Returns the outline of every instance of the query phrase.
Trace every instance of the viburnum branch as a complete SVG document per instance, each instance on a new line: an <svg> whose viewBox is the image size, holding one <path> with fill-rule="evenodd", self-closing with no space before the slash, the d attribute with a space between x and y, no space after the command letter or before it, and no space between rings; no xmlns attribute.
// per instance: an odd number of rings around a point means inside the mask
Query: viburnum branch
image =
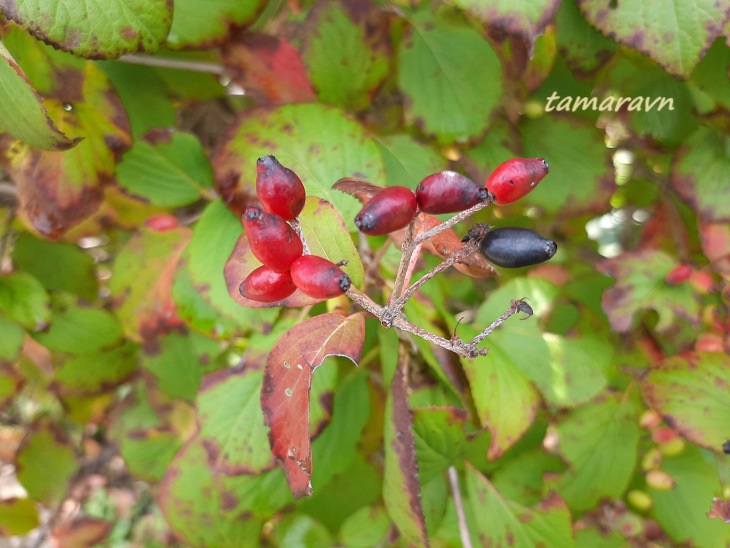
<svg viewBox="0 0 730 548"><path fill-rule="evenodd" d="M524 299L518 299L516 300L512 300L509 309L495 320L469 343L471 345L476 345L478 344L487 337L496 329L504 323L507 319L520 311L523 311Z"/></svg>
<svg viewBox="0 0 730 548"><path fill-rule="evenodd" d="M402 254L395 281L393 290L390 299L397 299L400 295L403 289L408 268L416 246L412 245L416 219L415 217L406 227L406 237L402 247Z"/></svg>
<svg viewBox="0 0 730 548"><path fill-rule="evenodd" d="M454 254L432 269L423 276L408 288L395 302L391 303L391 308L398 313L403 308L405 304L415 293L421 287L437 275L446 270L454 264L475 253L478 249L478 243L472 240L466 243L461 250Z"/></svg>
<svg viewBox="0 0 730 548"><path fill-rule="evenodd" d="M475 213L493 204L491 196L488 199L473 206L472 207L457 214L448 220L425 232L416 237L411 244L413 247L431 238L452 227L462 221L465 220Z"/></svg>

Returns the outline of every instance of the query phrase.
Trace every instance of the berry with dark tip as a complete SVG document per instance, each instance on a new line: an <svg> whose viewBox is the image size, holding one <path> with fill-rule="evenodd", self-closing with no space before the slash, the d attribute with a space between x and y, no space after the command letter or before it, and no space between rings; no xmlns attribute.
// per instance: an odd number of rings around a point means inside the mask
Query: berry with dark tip
<svg viewBox="0 0 730 548"><path fill-rule="evenodd" d="M487 199L488 193L486 187L479 185L470 179L454 171L443 171L431 175L422 180L416 188L416 197L419 209L425 213L436 214L454 213L463 211Z"/></svg>
<svg viewBox="0 0 730 548"><path fill-rule="evenodd" d="M489 261L498 266L506 268L516 268L534 265L544 262L553 257L557 250L557 245L554 241L546 239L530 229L511 227L493 229L487 233L480 243L480 249L482 253Z"/></svg>
<svg viewBox="0 0 730 548"><path fill-rule="evenodd" d="M276 214L288 221L296 218L304 207L306 199L306 192L303 184L297 175L291 170L282 166L272 154L258 159L257 164L256 192L265 212Z"/></svg>
<svg viewBox="0 0 730 548"><path fill-rule="evenodd" d="M252 251L255 257L265 265L279 272L288 271L294 260L302 255L303 246L300 238L290 225L279 216L275 214L265 213L258 206L248 206L242 216L242 221Z"/></svg>
<svg viewBox="0 0 730 548"><path fill-rule="evenodd" d="M349 276L345 273L334 263L322 257L310 255L306 255L295 260L291 267L291 276L296 287L309 296L320 299L329 299L343 294L349 289L351 282Z"/></svg>
<svg viewBox="0 0 730 548"><path fill-rule="evenodd" d="M486 189L493 195L495 205L507 205L520 199L533 190L547 174L549 169L547 162L541 158L514 158L499 165L489 177L485 184Z"/></svg>
<svg viewBox="0 0 730 548"><path fill-rule="evenodd" d="M268 303L282 300L294 293L296 288L289 271L282 272L278 272L269 267L264 265L251 272L239 286L239 291L242 296L251 300Z"/></svg>
<svg viewBox="0 0 730 548"><path fill-rule="evenodd" d="M354 222L356 227L362 232L369 235L384 235L406 227L416 215L417 207L416 197L413 191L405 187L395 186L383 189L370 199L356 216Z"/></svg>

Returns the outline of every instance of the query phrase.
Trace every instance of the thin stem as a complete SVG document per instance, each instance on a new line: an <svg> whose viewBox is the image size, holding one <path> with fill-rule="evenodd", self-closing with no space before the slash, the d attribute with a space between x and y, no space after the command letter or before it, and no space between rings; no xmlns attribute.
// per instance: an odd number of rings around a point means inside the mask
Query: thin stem
<svg viewBox="0 0 730 548"><path fill-rule="evenodd" d="M457 515L457 519L462 545L463 548L472 548L471 539L465 514L464 507L459 484L459 480L457 472L454 466L449 466L447 473Z"/></svg>
<svg viewBox="0 0 730 548"><path fill-rule="evenodd" d="M2 229L2 234L0 234L0 270L1 272L4 259L11 233L11 229L12 223L15 217L16 211L16 207L10 207L7 212L5 220Z"/></svg>
<svg viewBox="0 0 730 548"><path fill-rule="evenodd" d="M415 250L415 246L412 244L416 219L415 217L408 225L406 229L406 238L402 247L402 254L396 277L393 291L391 294L391 299L397 299L400 295L404 287L406 274L413 254Z"/></svg>
<svg viewBox="0 0 730 548"><path fill-rule="evenodd" d="M498 318L492 322L489 326L473 339L469 344L474 345L478 344L488 336L496 329L500 326L510 317L518 312L519 312L519 307L522 302L521 298L520 300L512 300L509 309Z"/></svg>
<svg viewBox="0 0 730 548"><path fill-rule="evenodd" d="M486 201L481 202L470 208L459 213L450 219L442 223L428 231L420 235L413 241L412 245L414 246L421 243L430 238L452 227L462 221L468 218L475 213L491 205L493 200L489 197Z"/></svg>
<svg viewBox="0 0 730 548"><path fill-rule="evenodd" d="M225 68L219 64L208 62L156 57L134 54L128 54L120 57L119 60L127 63L164 68L178 69L183 70L206 73L222 76L227 74Z"/></svg>

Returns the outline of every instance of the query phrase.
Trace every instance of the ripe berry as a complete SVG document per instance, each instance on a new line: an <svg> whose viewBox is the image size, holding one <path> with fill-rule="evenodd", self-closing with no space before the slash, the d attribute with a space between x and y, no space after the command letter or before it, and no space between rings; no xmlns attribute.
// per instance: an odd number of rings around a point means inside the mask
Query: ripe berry
<svg viewBox="0 0 730 548"><path fill-rule="evenodd" d="M691 277L693 270L691 266L686 264L679 264L672 269L665 277L665 282L669 285L677 285L683 283Z"/></svg>
<svg viewBox="0 0 730 548"><path fill-rule="evenodd" d="M422 180L416 189L416 196L419 209L426 213L433 214L454 213L463 211L487 199L488 195L487 189L455 171L443 171L429 176Z"/></svg>
<svg viewBox="0 0 730 548"><path fill-rule="evenodd" d="M405 187L395 186L385 188L376 194L361 210L355 218L355 225L361 232L371 235L381 235L393 232L407 226L414 217L417 210L417 202L414 192Z"/></svg>
<svg viewBox="0 0 730 548"><path fill-rule="evenodd" d="M554 255L557 249L557 244L553 241L544 238L535 232L528 229L511 227L494 229L487 233L480 243L480 249L482 253L488 260L496 265L506 268L514 268L535 265L548 260Z"/></svg>
<svg viewBox="0 0 730 548"><path fill-rule="evenodd" d="M543 158L526 159L522 158L514 158L499 165L489 177L485 185L494 197L494 203L498 205L505 205L515 202L533 190L545 176L548 172L548 164Z"/></svg>
<svg viewBox="0 0 730 548"><path fill-rule="evenodd" d="M288 223L276 214L265 213L258 207L249 205L244 212L242 220L251 249L255 257L265 265L279 272L287 271L296 258L302 256L303 248L301 240Z"/></svg>
<svg viewBox="0 0 730 548"><path fill-rule="evenodd" d="M302 210L305 204L306 196L305 188L298 176L291 170L282 166L272 154L258 159L257 164L256 190L258 198L261 202L264 210L268 213L274 213L286 220L294 220Z"/></svg>
<svg viewBox="0 0 730 548"><path fill-rule="evenodd" d="M344 293L348 290L351 284L350 278L337 265L322 257L310 255L306 255L295 260L291 267L291 276L296 287L309 296L314 298L327 299L335 297Z"/></svg>
<svg viewBox="0 0 730 548"><path fill-rule="evenodd" d="M281 272L277 272L269 267L264 265L251 272L239 286L239 291L242 296L248 299L265 303L280 301L291 295L296 289L289 271Z"/></svg>

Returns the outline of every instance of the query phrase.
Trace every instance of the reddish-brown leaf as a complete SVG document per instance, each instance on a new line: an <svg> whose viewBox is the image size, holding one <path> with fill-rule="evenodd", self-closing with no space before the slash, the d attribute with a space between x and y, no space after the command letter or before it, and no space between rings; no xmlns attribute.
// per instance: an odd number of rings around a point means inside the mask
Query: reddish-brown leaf
<svg viewBox="0 0 730 548"><path fill-rule="evenodd" d="M316 97L297 49L285 40L262 33L247 31L226 45L222 52L222 60L235 82L246 90L247 95L251 95L259 104L278 105L292 103L316 101Z"/></svg>
<svg viewBox="0 0 730 548"><path fill-rule="evenodd" d="M270 427L269 440L274 455L286 474L291 491L297 497L311 494L312 459L309 424L310 387L313 372L328 356L337 355L347 357L357 364L361 356L365 332L365 322L363 313L357 313L350 316L335 314L323 314L309 319L291 329L280 338L267 359L261 396L261 404L266 424Z"/></svg>
<svg viewBox="0 0 730 548"><path fill-rule="evenodd" d="M713 498L713 502L711 510L707 513L707 517L710 518L722 519L726 524L730 524L730 500L725 500L717 498Z"/></svg>
<svg viewBox="0 0 730 548"><path fill-rule="evenodd" d="M262 264L256 259L251 251L249 243L244 232L238 239L224 269L224 276L229 294L238 304L251 308L288 307L300 307L318 303L323 300L310 297L297 289L293 294L283 300L269 303L254 301L243 297L239 291L239 286L250 273Z"/></svg>
<svg viewBox="0 0 730 548"><path fill-rule="evenodd" d="M112 529L112 524L104 520L87 516L81 516L69 522L63 522L54 528L52 535L52 544L58 548L84 548L93 546L97 546L108 536Z"/></svg>

